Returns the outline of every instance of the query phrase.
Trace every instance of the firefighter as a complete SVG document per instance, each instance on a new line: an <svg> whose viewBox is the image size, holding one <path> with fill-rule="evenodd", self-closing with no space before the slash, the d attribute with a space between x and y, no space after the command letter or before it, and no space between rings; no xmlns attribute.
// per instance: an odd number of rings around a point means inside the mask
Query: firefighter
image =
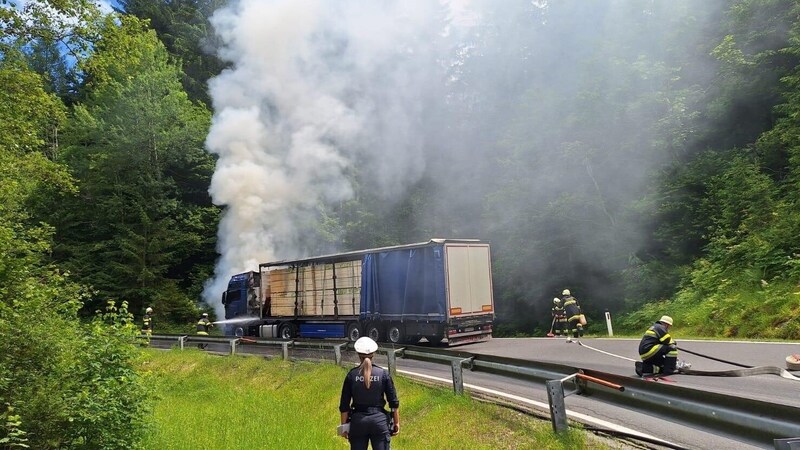
<svg viewBox="0 0 800 450"><path fill-rule="evenodd" d="M208 313L202 313L201 317L198 321L196 327L196 331L197 335L208 336L210 329L215 326L209 319ZM201 343L197 345L201 350L206 348L208 344Z"/></svg>
<svg viewBox="0 0 800 450"><path fill-rule="evenodd" d="M143 322L141 331L148 339L148 344L152 334L153 324L153 307L147 307L145 313L143 317Z"/></svg>
<svg viewBox="0 0 800 450"><path fill-rule="evenodd" d="M371 363L378 348L377 343L368 337L361 337L353 344L362 363L348 372L343 384L339 406L341 425L349 424L349 430L343 432L342 436L349 440L351 450L366 450L370 442L373 450L389 450L391 436L397 435L400 429L399 402L393 381L388 371ZM383 409L388 402L390 413Z"/></svg>
<svg viewBox="0 0 800 450"><path fill-rule="evenodd" d="M581 318L582 312L576 298L572 296L569 289L563 289L561 299L565 314L568 324L568 328L566 331L567 336L566 343L574 342L572 338L576 339L576 340L584 334Z"/></svg>
<svg viewBox="0 0 800 450"><path fill-rule="evenodd" d="M553 317L553 330L556 336L560 336L566 333L567 320L564 309L561 304L561 300L557 297L553 299L552 315Z"/></svg>
<svg viewBox="0 0 800 450"><path fill-rule="evenodd" d="M641 340L639 346L639 354L642 361L635 362L635 370L638 376L647 376L657 374L668 375L676 372L677 358L678 355L677 344L668 331L673 324L673 319L669 316L664 315L647 330Z"/></svg>

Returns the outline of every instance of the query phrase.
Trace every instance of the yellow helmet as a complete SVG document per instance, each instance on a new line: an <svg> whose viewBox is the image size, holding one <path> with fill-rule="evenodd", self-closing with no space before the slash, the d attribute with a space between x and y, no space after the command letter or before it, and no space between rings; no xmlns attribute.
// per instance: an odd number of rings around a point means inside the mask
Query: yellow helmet
<svg viewBox="0 0 800 450"><path fill-rule="evenodd" d="M152 307L148 307L147 309L146 307L146 313L150 314L151 313L153 312L153 308Z"/></svg>
<svg viewBox="0 0 800 450"><path fill-rule="evenodd" d="M565 289L562 291L562 295L571 295L570 291L569 289Z"/></svg>
<svg viewBox="0 0 800 450"><path fill-rule="evenodd" d="M553 303L556 305L560 304L561 300L557 297L553 299Z"/></svg>

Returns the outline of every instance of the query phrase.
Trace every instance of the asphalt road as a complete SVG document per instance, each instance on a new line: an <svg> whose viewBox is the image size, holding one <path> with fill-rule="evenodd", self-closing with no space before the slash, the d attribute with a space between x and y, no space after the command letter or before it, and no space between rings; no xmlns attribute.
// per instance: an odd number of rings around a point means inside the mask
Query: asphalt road
<svg viewBox="0 0 800 450"><path fill-rule="evenodd" d="M496 338L486 342L471 344L456 348L470 353L483 354L554 363L634 377L633 363L627 359L637 359L638 339L585 338L581 341L592 348L616 355L612 356L574 343L569 344L562 338ZM724 435L724 431L712 430L700 423L687 422L683 423L670 422L573 394L565 399L568 410L584 414L645 433L685 448L696 449L738 449L775 448L772 444L760 442L742 442ZM773 403L800 406L800 381L793 381L773 375L763 375L739 378L694 376L677 374L669 377L676 385L699 390L755 399ZM784 359L787 355L800 352L800 344L793 343L679 340L679 347L698 353L750 366L770 366L785 367ZM547 395L541 385L503 378L493 375L464 371L464 382L489 387L499 391L521 396L547 404ZM691 362L693 369L713 371L735 369L735 366L684 353L678 357ZM441 366L437 369L426 367L446 378L450 378L449 367ZM398 366L404 369L412 361L402 361Z"/></svg>
<svg viewBox="0 0 800 450"><path fill-rule="evenodd" d="M461 348L472 353L485 354L556 363L634 377L633 362L582 347L575 343L567 344L563 338L534 338L512 339L496 338L486 342L472 344ZM677 374L668 377L680 386L716 392L728 395L741 396L774 403L800 406L800 381L793 381L772 375L764 375L738 378L693 376ZM800 353L800 343L679 340L679 348L748 366L774 366L785 368L785 357L793 353ZM630 359L638 360L638 339L585 338L581 341L590 347ZM738 367L679 351L679 358L692 363L692 369L710 371L737 369Z"/></svg>

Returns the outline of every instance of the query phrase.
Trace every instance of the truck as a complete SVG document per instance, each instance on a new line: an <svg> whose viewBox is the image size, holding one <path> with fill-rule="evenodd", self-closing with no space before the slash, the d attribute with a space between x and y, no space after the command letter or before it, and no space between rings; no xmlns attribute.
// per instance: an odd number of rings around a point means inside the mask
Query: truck
<svg viewBox="0 0 800 450"><path fill-rule="evenodd" d="M449 346L490 339L494 318L490 245L475 239L432 239L426 242L258 264L258 270L233 275L221 299L225 309L225 334L233 335L288 339L301 338L343 338L353 341L364 335L378 342L414 344L424 339L433 344L445 343Z"/></svg>

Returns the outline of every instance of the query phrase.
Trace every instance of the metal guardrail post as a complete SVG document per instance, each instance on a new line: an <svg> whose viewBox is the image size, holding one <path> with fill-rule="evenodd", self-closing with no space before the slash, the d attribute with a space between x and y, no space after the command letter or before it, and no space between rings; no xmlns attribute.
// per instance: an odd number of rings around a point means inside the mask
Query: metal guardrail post
<svg viewBox="0 0 800 450"><path fill-rule="evenodd" d="M405 348L401 348L397 349L393 349L387 350L387 354L388 368L391 376L396 376L397 364L396 362L397 358L397 354L400 353L401 355Z"/></svg>
<svg viewBox="0 0 800 450"><path fill-rule="evenodd" d="M551 421L555 432L558 433L568 430L568 425L566 413L565 397L579 392L580 388L575 380L579 374L578 373L559 379L545 381L551 415ZM574 390L567 392L564 391L563 382L572 381L575 386Z"/></svg>
<svg viewBox="0 0 800 450"><path fill-rule="evenodd" d="M289 345L294 343L294 341L290 341L286 342L282 342L281 344L282 346L283 360L288 361L289 359L289 348L288 350Z"/></svg>
<svg viewBox="0 0 800 450"><path fill-rule="evenodd" d="M341 366L342 364L342 348L347 346L346 342L345 344L334 345L335 361L336 365Z"/></svg>
<svg viewBox="0 0 800 450"><path fill-rule="evenodd" d="M456 395L462 395L464 391L463 386L463 374L462 365L466 362L471 366L472 360L475 358L473 357L464 359L451 361L454 391Z"/></svg>
<svg viewBox="0 0 800 450"><path fill-rule="evenodd" d="M565 403L564 399L565 397L563 386L561 380L547 380L546 384L552 424L555 432L560 433L567 430L568 428Z"/></svg>
<svg viewBox="0 0 800 450"><path fill-rule="evenodd" d="M178 337L180 350L184 350L185 344L185 339L188 337L186 336L180 336Z"/></svg>
<svg viewBox="0 0 800 450"><path fill-rule="evenodd" d="M563 378L554 380L548 380L545 382L551 415L551 421L555 432L558 433L568 430L568 425L566 413L565 397L585 391L587 382L591 382L614 389L621 392L625 390L623 386L595 377L586 375L581 372ZM575 389L565 393L563 383L571 381L575 387Z"/></svg>
<svg viewBox="0 0 800 450"><path fill-rule="evenodd" d="M459 361L451 361L452 374L454 391L456 395L463 395L463 380L461 362Z"/></svg>
<svg viewBox="0 0 800 450"><path fill-rule="evenodd" d="M233 339L229 341L230 343L230 355L234 355L236 352L236 348L239 343L240 339Z"/></svg>

